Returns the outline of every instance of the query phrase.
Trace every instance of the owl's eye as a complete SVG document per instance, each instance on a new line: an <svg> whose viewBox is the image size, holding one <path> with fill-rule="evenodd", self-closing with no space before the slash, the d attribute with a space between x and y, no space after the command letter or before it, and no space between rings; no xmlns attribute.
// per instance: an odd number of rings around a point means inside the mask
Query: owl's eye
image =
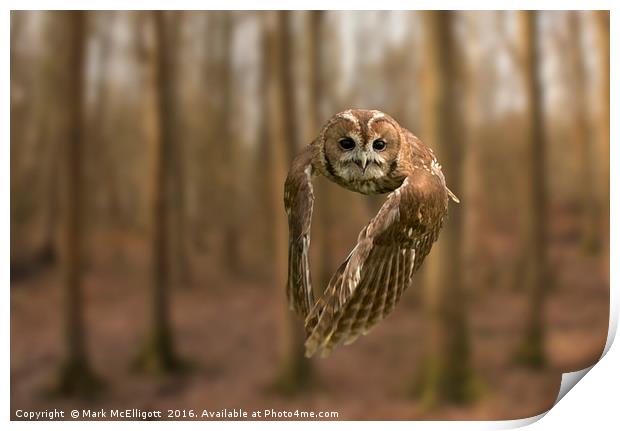
<svg viewBox="0 0 620 431"><path fill-rule="evenodd" d="M355 148L355 142L353 139L346 137L348 138L343 138L339 140L339 144L340 148L346 151L349 151Z"/></svg>
<svg viewBox="0 0 620 431"><path fill-rule="evenodd" d="M372 145L374 150L379 151L381 151L385 149L386 147L386 142L380 139L378 139L374 141Z"/></svg>

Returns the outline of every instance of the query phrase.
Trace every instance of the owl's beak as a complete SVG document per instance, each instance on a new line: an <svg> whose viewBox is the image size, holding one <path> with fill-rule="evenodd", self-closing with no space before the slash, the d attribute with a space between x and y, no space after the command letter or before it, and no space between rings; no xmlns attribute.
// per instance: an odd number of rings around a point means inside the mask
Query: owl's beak
<svg viewBox="0 0 620 431"><path fill-rule="evenodd" d="M354 161L361 169L364 173L368 164L368 160L366 154L362 153L359 159L355 159Z"/></svg>

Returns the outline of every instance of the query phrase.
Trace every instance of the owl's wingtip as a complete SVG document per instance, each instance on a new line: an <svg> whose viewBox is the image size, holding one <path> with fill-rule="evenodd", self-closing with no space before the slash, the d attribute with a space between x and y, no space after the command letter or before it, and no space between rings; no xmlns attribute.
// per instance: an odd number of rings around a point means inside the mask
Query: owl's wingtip
<svg viewBox="0 0 620 431"><path fill-rule="evenodd" d="M317 351L317 347L315 343L310 343L307 341L306 340L305 347L305 357L308 358L312 358Z"/></svg>
<svg viewBox="0 0 620 431"><path fill-rule="evenodd" d="M456 203L460 203L460 201L458 197L449 189L446 186L447 193L448 191L448 196Z"/></svg>

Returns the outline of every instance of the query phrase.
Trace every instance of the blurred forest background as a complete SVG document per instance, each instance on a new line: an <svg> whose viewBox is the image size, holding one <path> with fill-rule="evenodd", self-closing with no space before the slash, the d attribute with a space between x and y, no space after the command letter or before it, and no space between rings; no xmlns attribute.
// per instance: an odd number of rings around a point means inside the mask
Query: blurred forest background
<svg viewBox="0 0 620 431"><path fill-rule="evenodd" d="M464 12L346 11L62 12L12 11L11 20L11 409L75 408L290 409L339 411L341 419L505 419L532 416L552 407L562 373L592 365L601 354L607 335L609 297L609 12L511 11ZM298 322L285 306L287 230L282 200L284 178L294 153L313 139L330 115L351 107L384 110L436 150L450 186L463 203L451 206L449 219L439 241L393 314L362 339L324 360L303 358ZM384 198L355 195L319 178L311 253L316 292L351 250L360 229L374 215Z"/></svg>

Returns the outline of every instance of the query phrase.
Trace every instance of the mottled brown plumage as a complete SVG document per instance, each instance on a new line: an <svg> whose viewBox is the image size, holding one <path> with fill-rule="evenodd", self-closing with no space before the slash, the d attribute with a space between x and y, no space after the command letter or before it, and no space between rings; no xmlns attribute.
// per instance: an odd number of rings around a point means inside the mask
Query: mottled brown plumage
<svg viewBox="0 0 620 431"><path fill-rule="evenodd" d="M287 293L290 306L304 319L307 333L306 353L309 357L319 350L325 357L340 343L348 344L367 331L391 312L437 238L447 213L448 197L457 200L447 188L441 169L431 149L389 116L379 111L361 110L348 110L335 115L322 129L320 135L294 159L285 184L284 201L289 223L289 259ZM314 196L311 179L317 175L322 175L343 187L364 194L390 193L377 214L359 234L357 244L329 282L322 298L315 302L312 291L309 263L310 229Z"/></svg>

